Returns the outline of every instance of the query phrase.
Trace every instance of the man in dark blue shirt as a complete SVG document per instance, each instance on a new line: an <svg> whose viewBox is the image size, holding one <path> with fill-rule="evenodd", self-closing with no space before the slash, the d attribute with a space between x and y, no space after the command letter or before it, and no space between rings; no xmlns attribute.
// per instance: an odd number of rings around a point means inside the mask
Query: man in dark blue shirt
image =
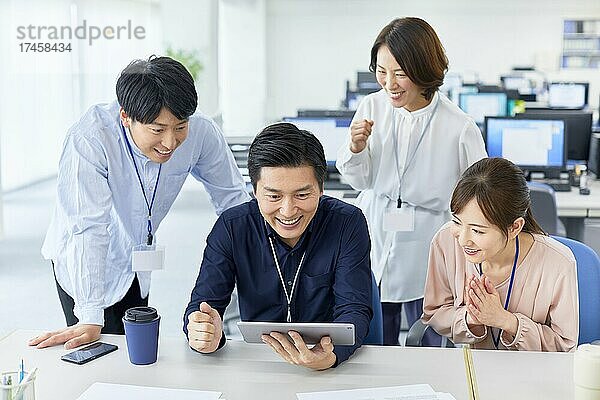
<svg viewBox="0 0 600 400"><path fill-rule="evenodd" d="M262 336L263 340L288 362L318 370L326 369L345 361L362 343L367 334L372 314L371 297L370 241L365 217L358 208L322 194L326 170L326 163L322 145L312 134L288 123L278 123L265 128L254 140L249 150L248 167L256 199L225 211L219 218L208 238L199 274L184 317L184 330L193 349L203 353L211 353L224 345L226 340L222 330L222 316L237 283L241 320L248 321L281 322L334 322L355 324L355 346L333 346L330 337L324 337L310 350L297 332L290 332L291 342L286 335L275 332Z"/></svg>

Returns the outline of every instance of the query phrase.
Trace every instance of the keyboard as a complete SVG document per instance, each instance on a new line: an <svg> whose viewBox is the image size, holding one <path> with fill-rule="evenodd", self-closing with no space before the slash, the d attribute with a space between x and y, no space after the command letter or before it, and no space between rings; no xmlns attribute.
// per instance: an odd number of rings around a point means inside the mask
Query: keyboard
<svg viewBox="0 0 600 400"><path fill-rule="evenodd" d="M360 192L356 191L348 191L342 194L344 195L342 196L344 199L348 198L352 199L357 198Z"/></svg>
<svg viewBox="0 0 600 400"><path fill-rule="evenodd" d="M325 190L352 190L352 188L350 185L333 180L327 180L324 182L324 186Z"/></svg>
<svg viewBox="0 0 600 400"><path fill-rule="evenodd" d="M571 186L569 182L565 182L543 182L545 183L552 187L554 191L559 192L567 192L571 191Z"/></svg>

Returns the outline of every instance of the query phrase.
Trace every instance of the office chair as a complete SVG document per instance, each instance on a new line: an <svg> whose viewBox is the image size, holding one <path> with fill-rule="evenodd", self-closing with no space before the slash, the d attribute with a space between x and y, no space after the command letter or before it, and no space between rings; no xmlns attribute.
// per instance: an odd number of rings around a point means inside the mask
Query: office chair
<svg viewBox="0 0 600 400"><path fill-rule="evenodd" d="M423 347L422 342L425 334L428 329L433 329L428 325L424 324L421 319L419 319L413 323L408 332L405 342L405 347ZM453 342L446 337L441 335L442 338L440 347L452 348L455 347Z"/></svg>
<svg viewBox="0 0 600 400"><path fill-rule="evenodd" d="M368 335L364 340L363 344L368 345L383 345L383 322L382 311L378 287L376 280L372 272L372 300L373 316L370 323Z"/></svg>
<svg viewBox="0 0 600 400"><path fill-rule="evenodd" d="M409 329L405 342L405 346L410 347L422 347L422 340L427 329L431 329L428 325L424 324L421 319L417 319Z"/></svg>
<svg viewBox="0 0 600 400"><path fill-rule="evenodd" d="M597 294L600 293L600 259L593 249L582 243L572 239L556 236L552 237L570 248L576 258L579 302L579 337L578 344L589 343L600 338L600 296Z"/></svg>
<svg viewBox="0 0 600 400"><path fill-rule="evenodd" d="M555 194L554 190L549 185L538 182L527 182L530 191L530 195L532 206L532 213L536 220L545 232L551 235L555 235L566 236L566 231L564 225L558 218Z"/></svg>
<svg viewBox="0 0 600 400"><path fill-rule="evenodd" d="M556 236L551 236L555 239L570 248L576 258L577 266L578 293L579 301L579 335L578 344L587 343L600 339L600 296L597 295L600 291L600 259L593 249L582 243L572 239ZM429 327L420 320L417 320L409 330L406 341L406 346L420 347L424 333ZM442 341L442 347L446 347Z"/></svg>

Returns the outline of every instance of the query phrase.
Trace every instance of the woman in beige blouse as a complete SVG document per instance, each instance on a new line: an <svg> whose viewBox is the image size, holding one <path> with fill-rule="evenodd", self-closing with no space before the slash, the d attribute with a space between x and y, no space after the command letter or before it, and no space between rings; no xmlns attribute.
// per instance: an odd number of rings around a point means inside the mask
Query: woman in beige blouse
<svg viewBox="0 0 600 400"><path fill-rule="evenodd" d="M455 343L470 343L474 348L546 351L572 351L578 342L578 291L575 259L570 249L545 234L532 216L529 192L523 172L511 162L500 158L487 158L474 164L464 172L453 193L451 201L452 221L443 226L432 240L425 292L423 320L440 334L448 337Z"/></svg>

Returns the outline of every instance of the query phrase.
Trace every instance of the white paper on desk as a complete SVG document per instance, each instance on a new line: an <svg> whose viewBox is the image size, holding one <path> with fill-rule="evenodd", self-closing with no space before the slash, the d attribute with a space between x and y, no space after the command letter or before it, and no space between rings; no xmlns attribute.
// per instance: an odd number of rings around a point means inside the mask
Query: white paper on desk
<svg viewBox="0 0 600 400"><path fill-rule="evenodd" d="M160 400L168 398L182 400L217 400L221 397L221 392L162 388L116 384L102 383L96 382L89 387L77 400L101 400L112 399L143 400Z"/></svg>
<svg viewBox="0 0 600 400"><path fill-rule="evenodd" d="M438 394L434 392L430 385L426 384L419 384L417 385L412 385L388 387L372 388L320 392L300 393L295 394L299 400L438 400ZM444 397L445 400L449 400L453 397Z"/></svg>
<svg viewBox="0 0 600 400"><path fill-rule="evenodd" d="M436 394L438 400L456 400L455 397L448 393L437 392Z"/></svg>

